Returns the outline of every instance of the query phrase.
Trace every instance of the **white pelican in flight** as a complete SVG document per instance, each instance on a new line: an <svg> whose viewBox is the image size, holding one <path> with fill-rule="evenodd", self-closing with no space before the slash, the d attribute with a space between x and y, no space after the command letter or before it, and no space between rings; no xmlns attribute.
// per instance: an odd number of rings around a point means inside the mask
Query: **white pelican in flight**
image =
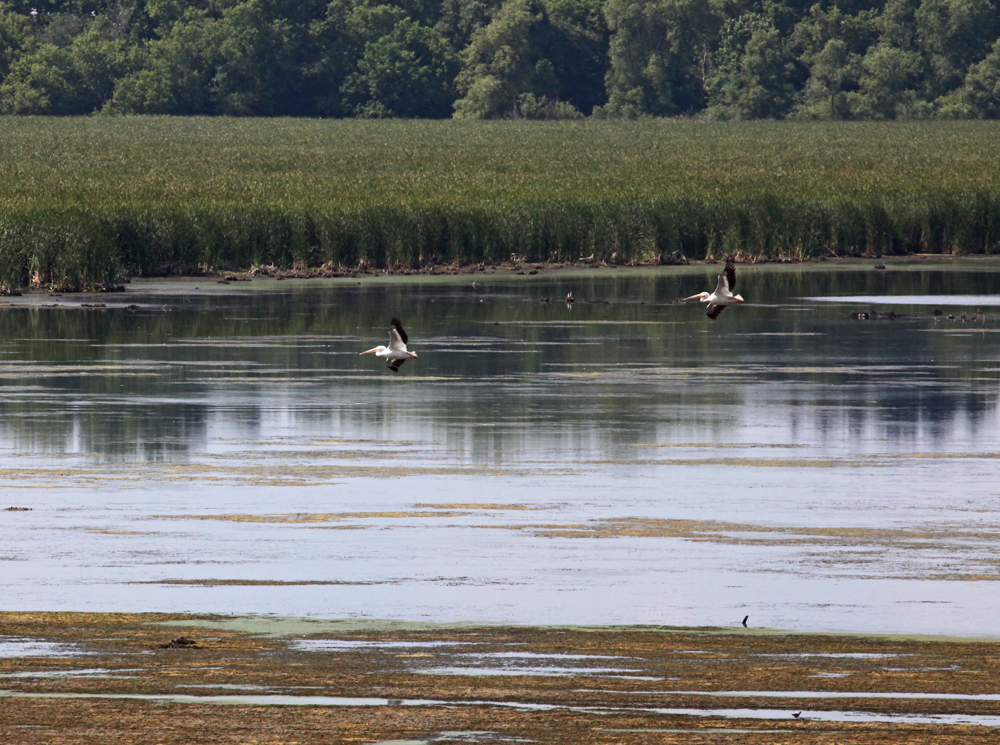
<svg viewBox="0 0 1000 745"><path fill-rule="evenodd" d="M682 302L690 300L697 299L704 303L708 303L707 316L712 319L717 319L726 306L744 302L743 296L732 294L736 284L735 265L732 261L727 261L723 273L719 275L717 285L713 293L704 292L682 299Z"/></svg>
<svg viewBox="0 0 1000 745"><path fill-rule="evenodd" d="M385 358L388 368L395 372L403 365L408 358L418 358L418 354L407 351L406 345L408 338L399 320L393 316L391 320L389 346L379 346L361 353L363 355L374 353L377 357Z"/></svg>

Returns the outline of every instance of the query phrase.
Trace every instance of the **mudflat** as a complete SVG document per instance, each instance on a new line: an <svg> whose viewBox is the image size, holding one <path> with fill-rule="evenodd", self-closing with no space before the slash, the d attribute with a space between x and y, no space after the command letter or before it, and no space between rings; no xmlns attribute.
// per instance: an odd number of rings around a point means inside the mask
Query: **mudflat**
<svg viewBox="0 0 1000 745"><path fill-rule="evenodd" d="M996 742L1000 725L1000 645L992 640L798 634L737 625L723 628L462 626L369 621L149 614L0 612L0 740L8 745L92 743L335 743L562 742L585 743L957 743Z"/></svg>

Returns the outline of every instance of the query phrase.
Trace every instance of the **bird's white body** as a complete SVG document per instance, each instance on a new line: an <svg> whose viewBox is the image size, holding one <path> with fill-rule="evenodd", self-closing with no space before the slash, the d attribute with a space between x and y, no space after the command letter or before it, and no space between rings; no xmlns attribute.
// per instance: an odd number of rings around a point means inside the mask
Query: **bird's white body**
<svg viewBox="0 0 1000 745"><path fill-rule="evenodd" d="M745 302L741 295L733 294L732 290L735 289L735 265L731 262L727 262L724 271L719 275L716 288L712 293L704 292L682 299L684 301L697 299L701 302L709 304L707 315L714 320L727 306Z"/></svg>
<svg viewBox="0 0 1000 745"><path fill-rule="evenodd" d="M408 351L406 346L407 338L406 334L397 318L393 318L390 327L390 341L388 346L381 345L361 353L361 355L373 354L377 357L386 359L387 366L395 372L409 358L418 358L418 354Z"/></svg>

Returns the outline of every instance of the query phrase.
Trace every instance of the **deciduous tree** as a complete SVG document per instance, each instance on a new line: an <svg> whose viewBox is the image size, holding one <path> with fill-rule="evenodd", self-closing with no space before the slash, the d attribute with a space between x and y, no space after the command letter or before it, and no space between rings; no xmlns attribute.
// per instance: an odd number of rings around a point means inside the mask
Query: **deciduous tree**
<svg viewBox="0 0 1000 745"><path fill-rule="evenodd" d="M366 43L355 72L348 76L343 87L345 108L359 116L444 118L450 116L455 96L453 82L458 69L458 60L447 41L435 29L420 25L409 18L400 18L388 33Z"/></svg>
<svg viewBox="0 0 1000 745"><path fill-rule="evenodd" d="M455 84L462 97L455 104L455 116L459 118L494 118L518 116L518 98L525 93L547 96L555 93L551 62L534 54L531 43L533 27L543 21L542 10L533 0L506 0L489 24L473 33L470 44L462 53L462 67Z"/></svg>
<svg viewBox="0 0 1000 745"><path fill-rule="evenodd" d="M704 106L709 53L715 35L722 19L717 9L706 0L607 0L605 14L610 35L609 50L609 70L606 80L608 102L600 113L628 118L645 115L662 116L696 112Z"/></svg>

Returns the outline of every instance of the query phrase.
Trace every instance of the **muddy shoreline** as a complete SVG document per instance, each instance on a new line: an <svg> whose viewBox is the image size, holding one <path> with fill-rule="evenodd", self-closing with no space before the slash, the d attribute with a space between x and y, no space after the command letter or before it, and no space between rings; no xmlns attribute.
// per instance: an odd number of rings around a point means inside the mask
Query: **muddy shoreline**
<svg viewBox="0 0 1000 745"><path fill-rule="evenodd" d="M381 624L356 619L341 622L172 615L0 612L0 740L11 745L32 743L153 742L364 743L523 742L624 743L671 742L922 743L995 742L1000 722L1000 698L997 694L1000 642L985 640L947 640L795 634L750 627L694 629L657 627L582 628Z"/></svg>
<svg viewBox="0 0 1000 745"><path fill-rule="evenodd" d="M530 276L590 270L605 270L712 265L720 263L722 258L710 256L702 260L690 260L679 254L642 262L606 260L584 257L575 262L521 262L432 264L419 267L378 268L362 264L354 268L327 266L312 269L301 265L289 269L271 266L255 267L247 271L201 270L196 267L165 267L161 273L130 277L148 279L182 277L214 279L221 283L247 281L255 279L307 279L356 278L387 276L418 276L499 275ZM771 257L736 254L735 261L747 265L814 265L836 267L867 267L883 269L904 264L977 265L997 263L997 257L980 254L913 254L897 256L870 256L858 257L826 256L805 258Z"/></svg>
<svg viewBox="0 0 1000 745"><path fill-rule="evenodd" d="M108 285L87 289L50 285L23 287L7 292L0 288L0 297L53 293L62 294L99 294L125 292L132 281L195 281L231 284L257 280L354 279L397 277L508 276L538 276L606 270L633 270L709 266L719 264L722 258L710 256L703 260L689 260L683 256L661 257L645 262L619 262L585 257L575 262L521 262L436 264L416 267L379 268L362 264L355 267L334 266L310 267L299 265L292 267L260 266L245 270L231 270L199 267L194 265L165 265L155 272L130 274L124 284ZM909 254L897 256L828 256L800 258L736 255L737 262L746 265L810 266L841 269L846 268L883 270L906 266L978 266L999 264L997 256L980 254Z"/></svg>

